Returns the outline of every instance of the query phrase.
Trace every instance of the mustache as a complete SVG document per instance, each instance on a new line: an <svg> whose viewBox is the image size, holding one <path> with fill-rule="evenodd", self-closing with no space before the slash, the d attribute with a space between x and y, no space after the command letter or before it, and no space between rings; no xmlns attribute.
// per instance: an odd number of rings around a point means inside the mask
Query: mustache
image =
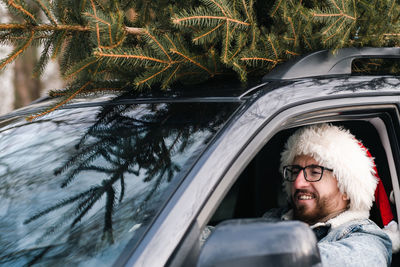
<svg viewBox="0 0 400 267"><path fill-rule="evenodd" d="M317 196L316 192L312 191L313 190L303 189L296 189L296 190L293 195L294 198L296 198L298 194L302 193L303 194L309 194L313 196L313 197L317 197Z"/></svg>

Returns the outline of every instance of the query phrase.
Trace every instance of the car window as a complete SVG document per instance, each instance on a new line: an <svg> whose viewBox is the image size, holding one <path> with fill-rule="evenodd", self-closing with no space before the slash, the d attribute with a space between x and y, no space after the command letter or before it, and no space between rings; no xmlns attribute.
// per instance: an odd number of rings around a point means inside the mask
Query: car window
<svg viewBox="0 0 400 267"><path fill-rule="evenodd" d="M109 266L117 259L127 245L134 246L139 241L169 197L201 153L237 107L237 103L161 103L155 104L116 105L110 104L99 107L90 107L58 110L39 120L29 123L23 118L0 122L0 226L0 264L19 266L35 264L52 266L56 264L90 266Z"/></svg>
<svg viewBox="0 0 400 267"><path fill-rule="evenodd" d="M240 175L227 194L212 217L208 224L213 226L225 220L239 218L260 218L266 211L276 208L288 206L288 200L286 195L283 191L282 182L282 176L279 169L280 163L280 155L287 140L299 127L295 127L281 131L274 135L253 159ZM338 121L332 123L339 126L343 126L356 136L369 150L374 157L378 172L387 192L392 191L391 179L386 154L377 131L373 125L365 121ZM383 227L376 205L373 205L370 218Z"/></svg>

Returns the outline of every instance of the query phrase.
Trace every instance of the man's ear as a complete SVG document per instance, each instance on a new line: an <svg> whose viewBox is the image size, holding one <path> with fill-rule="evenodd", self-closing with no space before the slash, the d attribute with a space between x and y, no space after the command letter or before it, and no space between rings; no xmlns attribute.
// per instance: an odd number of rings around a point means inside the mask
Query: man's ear
<svg viewBox="0 0 400 267"><path fill-rule="evenodd" d="M346 195L348 194L343 193L345 194L342 194L342 199L346 201L350 200L348 199L350 198Z"/></svg>

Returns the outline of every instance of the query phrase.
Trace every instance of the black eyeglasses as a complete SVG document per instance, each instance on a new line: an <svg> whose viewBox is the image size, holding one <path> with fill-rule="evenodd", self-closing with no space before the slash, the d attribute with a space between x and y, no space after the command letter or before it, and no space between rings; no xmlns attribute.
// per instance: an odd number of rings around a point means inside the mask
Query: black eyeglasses
<svg viewBox="0 0 400 267"><path fill-rule="evenodd" d="M334 171L331 169L329 169L325 167L316 165L310 165L303 167L302 167L298 165L289 165L283 167L283 176L286 181L293 182L295 181L301 171L303 170L305 179L310 182L316 182L320 180L322 178L324 170L330 171Z"/></svg>

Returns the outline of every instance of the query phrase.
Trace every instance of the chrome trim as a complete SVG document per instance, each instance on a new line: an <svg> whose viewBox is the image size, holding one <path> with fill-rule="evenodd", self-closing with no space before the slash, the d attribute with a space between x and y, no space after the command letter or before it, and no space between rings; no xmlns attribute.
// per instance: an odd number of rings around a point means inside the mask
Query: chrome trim
<svg viewBox="0 0 400 267"><path fill-rule="evenodd" d="M238 97L240 99L242 99L246 96L250 94L259 89L269 83L267 82L263 82L265 83L261 83L261 84L256 86L249 89Z"/></svg>

